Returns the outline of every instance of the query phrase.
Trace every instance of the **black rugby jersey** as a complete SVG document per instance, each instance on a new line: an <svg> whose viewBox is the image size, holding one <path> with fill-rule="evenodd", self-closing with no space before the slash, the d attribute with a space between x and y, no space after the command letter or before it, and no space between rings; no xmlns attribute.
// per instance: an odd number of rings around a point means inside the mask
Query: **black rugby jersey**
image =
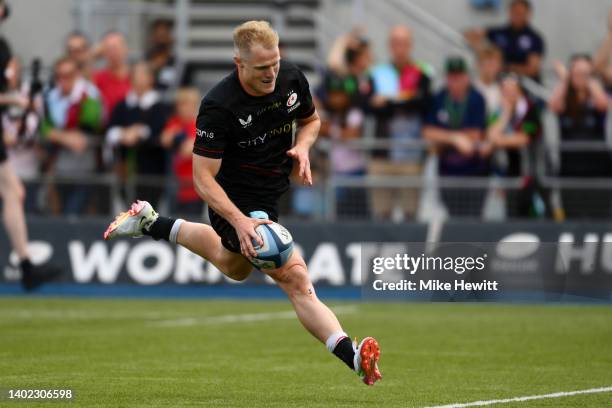
<svg viewBox="0 0 612 408"><path fill-rule="evenodd" d="M296 120L310 117L315 111L307 80L303 74L295 65L281 61L274 92L264 96L251 96L244 91L240 84L236 70L218 83L202 100L197 120L197 136L193 150L194 154L223 160L216 179L232 201L239 207L260 202L275 206L279 198L289 188L289 177L293 164L292 159L285 153L293 147L297 125Z"/></svg>

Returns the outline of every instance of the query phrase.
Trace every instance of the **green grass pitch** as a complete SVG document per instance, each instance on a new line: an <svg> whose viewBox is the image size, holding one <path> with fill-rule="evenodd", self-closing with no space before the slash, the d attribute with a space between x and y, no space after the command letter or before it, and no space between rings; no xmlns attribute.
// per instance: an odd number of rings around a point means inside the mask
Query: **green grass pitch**
<svg viewBox="0 0 612 408"><path fill-rule="evenodd" d="M18 402L2 400L0 406L145 407L418 407L525 396L612 386L612 306L458 304L367 304L331 303L348 333L353 336L375 335L382 346L380 366L384 379L374 387L367 387L293 319L288 301L73 299L33 298L0 298L0 388L73 389L76 395L71 403ZM612 407L612 392L505 404L499 407Z"/></svg>

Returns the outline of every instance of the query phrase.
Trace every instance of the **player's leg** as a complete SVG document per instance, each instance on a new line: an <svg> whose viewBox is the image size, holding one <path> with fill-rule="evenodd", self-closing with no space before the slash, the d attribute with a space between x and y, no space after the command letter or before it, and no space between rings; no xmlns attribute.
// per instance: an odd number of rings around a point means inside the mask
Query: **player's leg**
<svg viewBox="0 0 612 408"><path fill-rule="evenodd" d="M306 266L304 260L298 253L294 251L290 258L282 268L271 270L263 270L263 272L270 276L287 295L294 308L299 319L303 326L315 337L324 343L333 333L342 332L342 328L338 320L331 310L318 299L313 286L308 275Z"/></svg>
<svg viewBox="0 0 612 408"><path fill-rule="evenodd" d="M105 232L103 237L108 240L119 237L139 237L145 234L157 240L161 239L181 245L212 263L225 275L235 280L243 280L249 275L253 268L251 264L241 255L239 247L232 252L225 248L221 238L211 226L205 224L189 222L182 219L175 219L158 215L150 204L145 201L136 201L129 210L118 215ZM220 220L220 227L222 232L235 233L229 224L225 220ZM211 219L216 220L217 215L211 214ZM228 242L226 246L232 246Z"/></svg>
<svg viewBox="0 0 612 408"><path fill-rule="evenodd" d="M104 233L105 240L120 237L137 237L148 235L157 240L162 239L181 245L211 262L226 275L234 279L243 280L249 274L253 267L241 254L235 231L230 224L210 209L209 213L213 227L203 224L188 222L184 220L158 216L148 202L136 201L128 212L120 214ZM381 377L376 364L380 351L375 339L367 337L355 348L331 310L319 300L309 279L305 263L301 256L294 252L289 260L282 268L263 271L275 280L288 296L303 326L318 339L326 344L327 348L363 377L364 383L371 385Z"/></svg>
<svg viewBox="0 0 612 408"><path fill-rule="evenodd" d="M20 260L27 259L28 255L27 243L28 241L23 204L25 196L23 186L6 160L0 163L0 195L3 201L3 221L13 248L17 254Z"/></svg>
<svg viewBox="0 0 612 408"><path fill-rule="evenodd" d="M6 160L3 160L0 156L0 196L3 202L3 221L13 248L19 259L19 266L22 276L21 284L27 290L32 290L46 282L54 279L59 275L61 271L54 267L35 267L30 260L28 250L28 237L23 204L25 197L25 191L23 186Z"/></svg>
<svg viewBox="0 0 612 408"><path fill-rule="evenodd" d="M246 279L254 267L240 254L227 250L222 244L221 239L211 226L199 223L189 222L185 221L180 226L177 236L176 243L199 255L213 264L218 269L227 276L235 280L240 281Z"/></svg>
<svg viewBox="0 0 612 408"><path fill-rule="evenodd" d="M285 292L293 306L302 325L315 337L325 344L329 351L334 354L362 376L365 383L371 385L382 377L376 364L381 351L376 340L370 337L364 338L360 344L354 346L349 337L343 330L335 314L322 302L318 298L308 275L306 264L303 259L298 253L294 252L288 262L282 268L271 270L264 270Z"/></svg>

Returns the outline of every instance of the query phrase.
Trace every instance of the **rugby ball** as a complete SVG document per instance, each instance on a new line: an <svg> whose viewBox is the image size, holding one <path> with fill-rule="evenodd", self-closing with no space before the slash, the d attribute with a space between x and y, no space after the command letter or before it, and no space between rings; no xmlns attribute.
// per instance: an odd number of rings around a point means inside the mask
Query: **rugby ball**
<svg viewBox="0 0 612 408"><path fill-rule="evenodd" d="M260 269L274 269L279 268L287 262L293 251L293 240L289 231L280 224L274 222L272 223L259 225L255 230L263 241L263 245L258 245L258 243L254 242L255 249L258 255L251 260L254 266Z"/></svg>

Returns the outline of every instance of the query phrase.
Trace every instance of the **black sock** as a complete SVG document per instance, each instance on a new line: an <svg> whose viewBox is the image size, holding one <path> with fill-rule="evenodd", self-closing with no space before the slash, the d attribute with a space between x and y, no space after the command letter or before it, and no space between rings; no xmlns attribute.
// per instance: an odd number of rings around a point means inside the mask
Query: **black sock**
<svg viewBox="0 0 612 408"><path fill-rule="evenodd" d="M28 258L26 258L19 262L19 267L22 273L22 278L30 277L32 274L32 269L33 265L32 264Z"/></svg>
<svg viewBox="0 0 612 408"><path fill-rule="evenodd" d="M176 220L172 218L159 216L155 222L148 228L143 228L143 234L150 236L155 240L163 239L169 241L170 234L173 226Z"/></svg>
<svg viewBox="0 0 612 408"><path fill-rule="evenodd" d="M337 344L333 351L333 354L346 363L348 367L354 370L354 357L355 353L352 342L349 337L345 337Z"/></svg>

